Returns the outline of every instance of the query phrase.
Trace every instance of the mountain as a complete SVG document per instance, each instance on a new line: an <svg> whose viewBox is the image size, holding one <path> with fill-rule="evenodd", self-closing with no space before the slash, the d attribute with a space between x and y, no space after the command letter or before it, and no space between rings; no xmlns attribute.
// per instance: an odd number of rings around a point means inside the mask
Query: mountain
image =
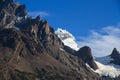
<svg viewBox="0 0 120 80"><path fill-rule="evenodd" d="M72 34L65 30L59 29L55 32L53 28L49 26L49 24L46 20L42 20L40 16L36 16L36 18L32 18L27 14L27 10L25 6L18 3L16 3L12 0L1 0L0 3L0 80L119 80L120 78L119 74L115 72L113 73L117 75L117 77L115 76L111 77L110 75L103 75L98 72L102 71L103 72L101 69L100 65L97 63L97 58L95 61L92 55L92 52L90 48L91 47L85 46L79 49ZM116 50L114 50L112 54L111 53L110 58L114 58L110 61L110 64L114 63L113 59L114 59L116 63L115 55L116 57ZM99 63L100 61L102 59L98 59ZM106 70L108 69L104 69L102 70ZM102 61L101 64L103 65Z"/></svg>
<svg viewBox="0 0 120 80"><path fill-rule="evenodd" d="M111 55L110 55L113 60L110 62L115 64L117 65L120 65L120 55L119 51L115 48L114 48Z"/></svg>
<svg viewBox="0 0 120 80"><path fill-rule="evenodd" d="M119 67L120 63L120 54L115 47L112 52L109 56L102 57L98 57L94 59L92 55L92 52L90 48L91 47L85 46L76 51L75 50L77 49L74 49L74 46L71 50L71 45L68 44L66 45L70 47L67 47L63 48L71 54L76 56L82 60L83 60L86 65L93 71L96 73L98 73L102 78L102 80L119 80L120 78L120 65ZM63 32L61 30L63 30L61 29L60 30L58 29L57 32L60 31L61 31L61 33L59 32L58 38L59 37L64 43L65 44L66 44L62 38L59 36L63 36ZM72 34L65 30L65 32L63 29L64 32L64 34L68 34L68 32L71 36ZM75 40L74 36L73 35L73 40ZM77 44L75 41L73 42Z"/></svg>
<svg viewBox="0 0 120 80"><path fill-rule="evenodd" d="M67 31L60 28L58 28L55 32L57 36L61 39L64 44L64 45L68 46L73 49L77 51L79 49L77 43L76 44L75 39L73 35Z"/></svg>
<svg viewBox="0 0 120 80"><path fill-rule="evenodd" d="M119 63L120 59L120 57L119 50L118 52L116 48L114 48L111 54L111 55L103 57L96 58L96 61L95 61L99 68L99 69L95 71L101 75L103 75L107 76L108 75L112 77L112 78L119 77L120 75L120 63L119 65L120 61Z"/></svg>
<svg viewBox="0 0 120 80"><path fill-rule="evenodd" d="M71 54L63 48L65 48L64 44L61 40L55 33L53 28L49 26L48 22L45 20L41 20L40 16L35 17L37 18L32 18L27 15L27 11L25 7L25 5L21 5L18 3L16 3L12 0L1 0L0 3L0 80L100 80L101 78L99 75L94 72L88 67L86 65L83 60L79 59L78 57Z"/></svg>
<svg viewBox="0 0 120 80"><path fill-rule="evenodd" d="M109 56L105 56L107 57L100 57L95 59L95 63L98 65L98 69L94 72L100 73L98 74L105 76L109 76L113 78L118 77L120 76L120 66L116 65L111 63L111 60L114 60Z"/></svg>
<svg viewBox="0 0 120 80"><path fill-rule="evenodd" d="M75 53L76 57L77 56L90 66L91 68L95 70L99 68L98 67L94 61L90 47L86 46L83 47L79 49L80 50Z"/></svg>
<svg viewBox="0 0 120 80"><path fill-rule="evenodd" d="M70 54L72 52L72 54L78 57L84 61L86 63L93 69L96 70L98 68L95 62L94 61L93 57L92 56L91 49L87 46L85 46L79 49L77 43L75 42L75 38L72 34L67 31L60 28L58 28L55 32L60 39L61 39L65 46L66 44L66 47L64 48L67 52L68 50ZM73 50L69 49L68 47L72 48ZM76 50L77 51L72 51L74 50Z"/></svg>

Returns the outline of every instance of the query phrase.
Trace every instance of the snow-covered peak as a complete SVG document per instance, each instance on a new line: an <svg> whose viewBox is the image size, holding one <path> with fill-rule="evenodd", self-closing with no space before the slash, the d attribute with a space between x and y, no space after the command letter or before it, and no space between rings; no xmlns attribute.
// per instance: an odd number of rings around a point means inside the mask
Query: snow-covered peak
<svg viewBox="0 0 120 80"><path fill-rule="evenodd" d="M64 30L60 28L58 28L55 32L58 36L59 38L63 40L69 38L73 39L74 40L75 40L74 36L66 30Z"/></svg>
<svg viewBox="0 0 120 80"><path fill-rule="evenodd" d="M110 63L110 61L113 59L109 57L111 56L108 56L104 57L96 58L95 64L96 63L99 69L98 68L95 72L101 75L113 77L112 78L118 77L120 74L120 66Z"/></svg>
<svg viewBox="0 0 120 80"><path fill-rule="evenodd" d="M58 28L55 32L58 37L63 41L64 45L68 46L73 49L76 50L78 50L79 49L77 43L75 41L75 37L70 33L66 30L64 30L60 28Z"/></svg>

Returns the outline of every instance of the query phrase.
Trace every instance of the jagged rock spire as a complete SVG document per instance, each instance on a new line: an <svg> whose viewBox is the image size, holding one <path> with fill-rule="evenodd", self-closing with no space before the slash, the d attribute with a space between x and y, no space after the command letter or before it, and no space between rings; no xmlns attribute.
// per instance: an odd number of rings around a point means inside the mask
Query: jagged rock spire
<svg viewBox="0 0 120 80"><path fill-rule="evenodd" d="M15 23L18 19L19 17L20 19L19 20L24 18L27 14L26 10L25 5L21 5L17 3L16 3L12 0L0 0L0 29L7 28L13 28Z"/></svg>
<svg viewBox="0 0 120 80"><path fill-rule="evenodd" d="M87 46L85 46L81 48L77 51L76 55L80 58L86 63L93 69L95 70L99 68L98 67L94 61L91 50L91 48Z"/></svg>
<svg viewBox="0 0 120 80"><path fill-rule="evenodd" d="M120 55L119 51L115 48L114 48L111 55L111 58L115 58L119 56Z"/></svg>
<svg viewBox="0 0 120 80"><path fill-rule="evenodd" d="M112 55L110 55L113 60L110 62L118 65L120 65L120 55L119 51L115 48L114 48L111 54Z"/></svg>

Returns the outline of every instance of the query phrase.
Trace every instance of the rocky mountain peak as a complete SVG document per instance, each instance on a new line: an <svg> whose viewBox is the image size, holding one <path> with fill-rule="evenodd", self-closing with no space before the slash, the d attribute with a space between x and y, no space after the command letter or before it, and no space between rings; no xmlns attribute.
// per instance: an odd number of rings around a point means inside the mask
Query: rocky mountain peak
<svg viewBox="0 0 120 80"><path fill-rule="evenodd" d="M0 29L7 28L11 28L15 26L13 25L17 22L15 21L21 21L19 20L24 19L27 14L26 10L25 5L21 5L17 3L16 3L12 0L1 0L0 3Z"/></svg>
<svg viewBox="0 0 120 80"><path fill-rule="evenodd" d="M60 28L58 28L55 32L57 36L61 39L64 44L65 45L71 48L72 48L72 49L77 51L79 49L78 46L78 45L75 40L75 37L69 32Z"/></svg>
<svg viewBox="0 0 120 80"><path fill-rule="evenodd" d="M114 48L111 54L112 55L110 55L113 60L110 62L118 65L120 65L120 55L119 51L115 48Z"/></svg>
<svg viewBox="0 0 120 80"><path fill-rule="evenodd" d="M68 39L66 38L70 38L74 40L75 40L74 36L70 33L67 31L60 28L59 27L56 31L56 33L61 40Z"/></svg>
<svg viewBox="0 0 120 80"><path fill-rule="evenodd" d="M111 58L115 58L119 55L120 55L119 51L115 48L114 48L111 55Z"/></svg>
<svg viewBox="0 0 120 80"><path fill-rule="evenodd" d="M98 68L95 62L94 61L91 50L91 48L87 46L85 46L81 48L76 52L76 55L80 58L86 63L93 69L95 70L98 69Z"/></svg>
<svg viewBox="0 0 120 80"><path fill-rule="evenodd" d="M86 57L89 56L92 57L92 53L91 53L91 50L90 47L87 46L85 46L79 49L79 51L78 52L80 52L81 55L82 56L84 57L86 56ZM86 56L87 55L87 56Z"/></svg>

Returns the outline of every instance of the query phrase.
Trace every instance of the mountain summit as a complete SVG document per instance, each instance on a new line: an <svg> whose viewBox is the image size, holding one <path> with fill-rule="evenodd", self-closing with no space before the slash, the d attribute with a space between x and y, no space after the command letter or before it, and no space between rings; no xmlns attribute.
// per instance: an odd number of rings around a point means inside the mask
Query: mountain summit
<svg viewBox="0 0 120 80"><path fill-rule="evenodd" d="M118 65L120 65L120 55L119 51L115 48L114 48L111 54L112 55L110 55L113 60L110 62Z"/></svg>
<svg viewBox="0 0 120 80"><path fill-rule="evenodd" d="M79 49L77 43L76 44L75 39L73 35L67 31L60 28L58 28L55 32L57 36L61 39L64 44L64 45L68 46L73 49L76 50L78 50Z"/></svg>

